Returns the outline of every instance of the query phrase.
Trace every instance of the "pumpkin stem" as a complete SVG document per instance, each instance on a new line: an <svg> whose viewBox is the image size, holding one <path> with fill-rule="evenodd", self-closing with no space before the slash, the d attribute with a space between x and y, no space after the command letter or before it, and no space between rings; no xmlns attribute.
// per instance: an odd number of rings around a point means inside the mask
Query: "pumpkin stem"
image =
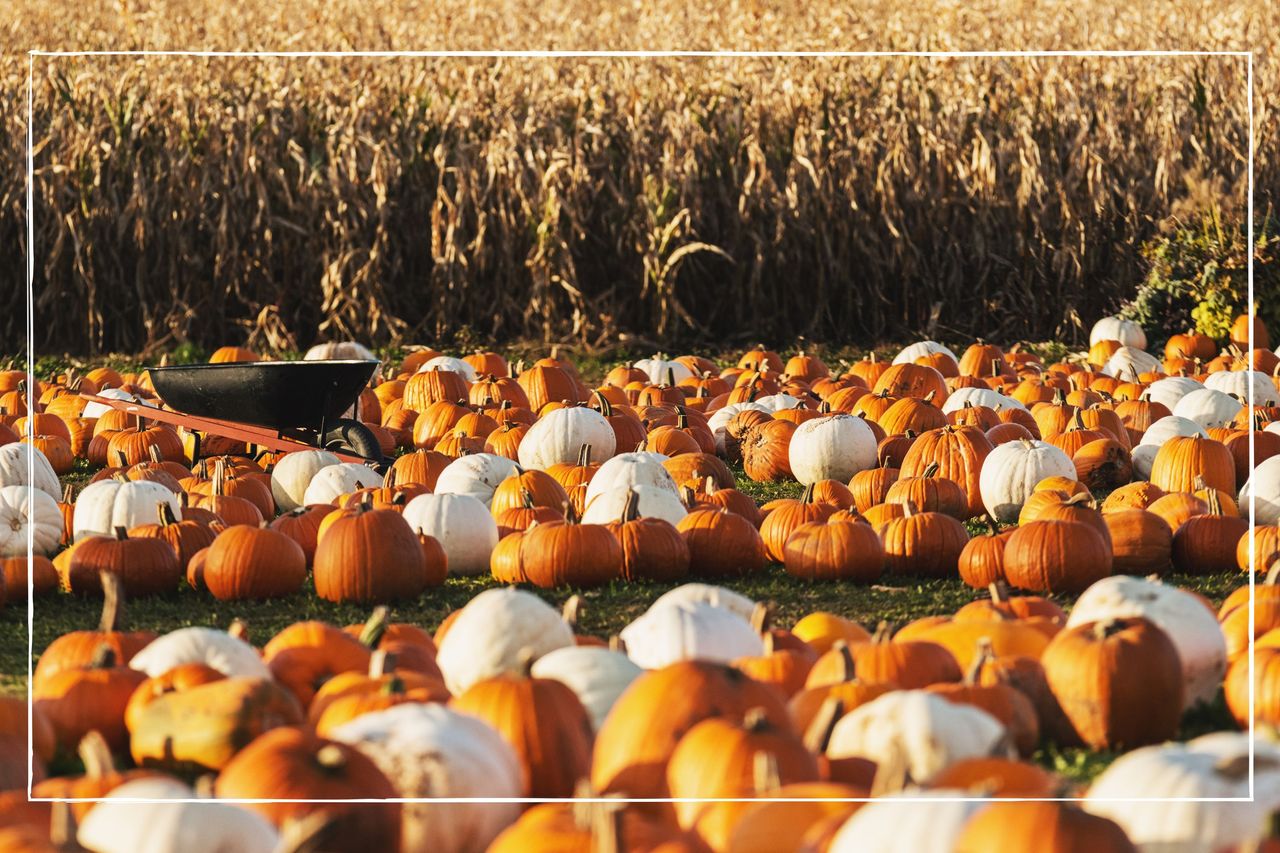
<svg viewBox="0 0 1280 853"><path fill-rule="evenodd" d="M806 486L801 499L802 504L812 504L814 501L814 497L815 483L811 483Z"/></svg>
<svg viewBox="0 0 1280 853"><path fill-rule="evenodd" d="M565 602L561 611L561 617L563 622L569 627L572 632L576 633L583 608L583 600L581 595L576 594L569 597Z"/></svg>
<svg viewBox="0 0 1280 853"><path fill-rule="evenodd" d="M1007 585L1003 580L998 580L988 584L988 589L991 601L996 604L1002 604L1008 600L1009 596L1009 590Z"/></svg>
<svg viewBox="0 0 1280 853"><path fill-rule="evenodd" d="M99 644L95 649L91 662L90 668L95 669L106 669L115 668L117 661L117 657L116 653L109 644L104 642Z"/></svg>
<svg viewBox="0 0 1280 853"><path fill-rule="evenodd" d="M1214 773L1234 781L1241 781L1249 776L1250 758L1247 752L1236 755L1224 756L1213 765Z"/></svg>
<svg viewBox="0 0 1280 853"><path fill-rule="evenodd" d="M1095 622L1093 626L1093 635L1096 640L1104 640L1125 629L1126 625L1122 619L1113 617Z"/></svg>
<svg viewBox="0 0 1280 853"><path fill-rule="evenodd" d="M768 719L765 709L757 706L749 709L743 716L743 728L747 731L753 733L760 733L771 729L772 725Z"/></svg>
<svg viewBox="0 0 1280 853"><path fill-rule="evenodd" d="M940 469L940 465L938 461L933 461L923 471L920 476L924 478L931 478L935 477Z"/></svg>
<svg viewBox="0 0 1280 853"><path fill-rule="evenodd" d="M341 772L347 766L347 757L339 745L335 743L327 743L319 748L315 754L315 762L322 770L334 774Z"/></svg>
<svg viewBox="0 0 1280 853"><path fill-rule="evenodd" d="M1270 585L1274 585L1280 582L1280 552L1273 552L1263 563L1271 565L1265 577L1264 583Z"/></svg>
<svg viewBox="0 0 1280 853"><path fill-rule="evenodd" d="M88 850L77 842L77 820L71 803L63 800L53 802L50 820L49 838L56 849L65 853L75 853Z"/></svg>
<svg viewBox="0 0 1280 853"><path fill-rule="evenodd" d="M828 696L823 702L818 711L803 734L803 743L808 750L817 755L821 755L825 753L836 724L843 715L844 711L844 703L840 698L833 696Z"/></svg>
<svg viewBox="0 0 1280 853"><path fill-rule="evenodd" d="M840 639L833 643L832 648L840 658L840 682L851 682L857 679L856 664L847 640Z"/></svg>
<svg viewBox="0 0 1280 853"><path fill-rule="evenodd" d="M127 529L122 526L116 526L114 529L114 535L118 541L124 541L128 539Z"/></svg>
<svg viewBox="0 0 1280 853"><path fill-rule="evenodd" d="M240 617L236 617L228 627L227 632L230 636L248 644L250 636L248 624L246 620Z"/></svg>
<svg viewBox="0 0 1280 853"><path fill-rule="evenodd" d="M977 652L965 677L965 684L971 686L978 683L984 666L996 658L990 637L982 636L976 642Z"/></svg>
<svg viewBox="0 0 1280 853"><path fill-rule="evenodd" d="M103 570L98 573L104 597L102 610L98 626L99 633L109 633L117 631L123 623L125 599L121 580L118 575L109 571Z"/></svg>
<svg viewBox="0 0 1280 853"><path fill-rule="evenodd" d="M77 752L85 768L85 775L92 779L101 779L115 772L115 767L110 749L103 735L98 730L91 730L83 737L78 745Z"/></svg>
<svg viewBox="0 0 1280 853"><path fill-rule="evenodd" d="M177 524L179 520L176 516L171 505L166 501L157 501L157 508L158 515L161 526L165 527Z"/></svg>
<svg viewBox="0 0 1280 853"><path fill-rule="evenodd" d="M123 450L117 449L115 452L117 458L118 468L128 468L129 464L127 455Z"/></svg>
<svg viewBox="0 0 1280 853"><path fill-rule="evenodd" d="M757 795L765 795L781 788L781 780L777 757L774 753L766 750L759 750L753 754L753 787Z"/></svg>
<svg viewBox="0 0 1280 853"><path fill-rule="evenodd" d="M587 467L590 463L591 446L587 444L583 444L580 449L577 462L577 467Z"/></svg>
<svg viewBox="0 0 1280 853"><path fill-rule="evenodd" d="M893 628L892 623L887 620L883 620L877 624L877 628L872 637L872 642L876 644L884 644L890 642L893 632Z"/></svg>
<svg viewBox="0 0 1280 853"><path fill-rule="evenodd" d="M536 659L536 655L533 649L529 647L524 647L520 649L517 658L517 672L523 678L527 679L532 677L532 667Z"/></svg>
<svg viewBox="0 0 1280 853"><path fill-rule="evenodd" d="M358 640L367 647L373 649L378 646L388 626L389 609L384 605L374 608L363 627Z"/></svg>
<svg viewBox="0 0 1280 853"><path fill-rule="evenodd" d="M624 506L620 520L625 523L636 520L640 517L639 509L640 495L635 488L630 488L625 499Z"/></svg>
<svg viewBox="0 0 1280 853"><path fill-rule="evenodd" d="M380 649L373 652L371 656L368 671L368 675L373 678L379 678L394 671L396 663L396 659L394 653Z"/></svg>

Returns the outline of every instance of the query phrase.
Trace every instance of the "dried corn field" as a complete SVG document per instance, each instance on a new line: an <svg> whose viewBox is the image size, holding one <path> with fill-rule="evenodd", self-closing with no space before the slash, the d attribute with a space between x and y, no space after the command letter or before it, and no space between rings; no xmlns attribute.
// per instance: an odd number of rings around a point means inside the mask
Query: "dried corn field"
<svg viewBox="0 0 1280 853"><path fill-rule="evenodd" d="M979 59L859 58L319 59L54 57L35 60L37 350L136 351L244 339L252 346L287 349L338 336L381 342L490 338L614 343L622 333L659 341L866 340L915 333L1068 339L1131 292L1144 271L1138 248L1171 218L1213 202L1231 218L1243 215L1248 142L1244 59L1226 57ZM97 10L66 2L24 3L7 35L0 91L8 115L1 133L0 240L25 247L26 49L158 48L285 49L687 48L691 49L1268 48L1280 17L1263 3L1166 3L1136 11L1117 3L862 4L846 11L764 3L639 3L601 15L581 2L248 4L224 3L210 16L194 2L122 2ZM1280 72L1264 53L1256 56L1257 203L1263 211L1280 188L1274 119ZM0 299L20 305L23 267L11 263L0 275ZM20 340L21 314L0 315L0 340Z"/></svg>

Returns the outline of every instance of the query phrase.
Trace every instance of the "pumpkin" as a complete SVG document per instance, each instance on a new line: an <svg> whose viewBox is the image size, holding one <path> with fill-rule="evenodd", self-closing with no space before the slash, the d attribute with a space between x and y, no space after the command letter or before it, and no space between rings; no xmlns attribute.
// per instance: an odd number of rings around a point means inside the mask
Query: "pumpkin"
<svg viewBox="0 0 1280 853"><path fill-rule="evenodd" d="M1177 732L1186 693L1182 662L1177 649L1166 633L1152 622L1139 616L1078 624L1057 634L1041 656L1047 682L1081 740L1095 749L1131 748L1172 738Z"/></svg>
<svg viewBox="0 0 1280 853"><path fill-rule="evenodd" d="M117 527L114 537L89 537L78 543L70 558L66 575L63 579L64 586L76 595L101 594L103 590L101 577L104 572L120 577L123 591L132 598L169 592L175 589L182 575L175 551L163 540L143 538L130 538L123 527Z"/></svg>
<svg viewBox="0 0 1280 853"><path fill-rule="evenodd" d="M971 537L958 556L957 565L960 578L969 586L978 589L984 589L994 583L1005 581L1003 563L1006 544L1014 530L1001 532L996 524L988 516L988 534Z"/></svg>
<svg viewBox="0 0 1280 853"><path fill-rule="evenodd" d="M837 413L809 420L797 427L792 434L788 448L788 458L794 477L805 485L828 479L847 481L860 471L874 467L876 463L876 443L872 431L863 420L844 413Z"/></svg>
<svg viewBox="0 0 1280 853"><path fill-rule="evenodd" d="M61 671L79 669L89 664L100 645L107 644L120 662L127 663L156 636L150 632L126 632L121 630L124 620L124 599L121 584L115 576L107 576L103 581L104 595L102 613L97 630L68 632L53 640L38 659L33 676L33 691Z"/></svg>
<svg viewBox="0 0 1280 853"><path fill-rule="evenodd" d="M870 641L851 647L856 670L860 678L871 683L895 684L905 689L915 689L942 682L959 682L964 674L953 654L946 647L931 641L921 640L893 639L891 627L888 623L881 623ZM821 676L822 664L821 659L810 674L809 686L813 686Z"/></svg>
<svg viewBox="0 0 1280 853"><path fill-rule="evenodd" d="M1054 802L996 803L982 807L965 825L952 849L958 853L1018 851L1031 849L1067 853L1079 850L1097 851L1101 853L1136 853L1137 849L1119 825L1107 818L1090 814L1071 804Z"/></svg>
<svg viewBox="0 0 1280 853"><path fill-rule="evenodd" d="M678 580L688 572L690 561L690 548L677 528L661 518L642 518L639 513L639 494L631 490L620 520L609 524L607 528L621 546L621 577L627 580L647 579L665 581Z"/></svg>
<svg viewBox="0 0 1280 853"><path fill-rule="evenodd" d="M937 788L963 790L977 796L1031 798L1051 798L1059 791L1060 783L1052 774L1034 764L1002 758L969 758L955 762L934 777L933 786Z"/></svg>
<svg viewBox="0 0 1280 853"><path fill-rule="evenodd" d="M332 737L356 748L378 766L395 788L397 796L428 801L403 804L401 849L409 853L428 851L455 853L486 849L490 842L520 814L521 804L500 799L522 797L525 792L521 766L514 750L491 726L476 718L441 705L409 703L365 715L335 730ZM439 802L439 798L457 798L465 801ZM491 801L469 800L465 798L484 798Z"/></svg>
<svg viewBox="0 0 1280 853"><path fill-rule="evenodd" d="M148 678L140 684L131 696L124 715L126 726L131 732L137 728L146 707L157 698L168 693L186 690L196 686L220 680L226 677L222 672L202 663L188 663L177 666L158 676Z"/></svg>
<svg viewBox="0 0 1280 853"><path fill-rule="evenodd" d="M742 718L750 709L761 708L767 721L782 728L790 724L787 711L774 687L762 685L730 666L704 661L684 661L640 675L617 700L596 736L590 773L593 786L604 794L617 793L634 798L670 796L666 770L673 751L683 735L703 720L716 717ZM656 811L672 814L672 807L667 804L653 804Z"/></svg>
<svg viewBox="0 0 1280 853"><path fill-rule="evenodd" d="M953 517L939 512L916 512L913 505L909 503L904 506L904 517L888 521L879 532L883 544L886 569L890 574L942 578L955 576L960 555L968 541L968 535L963 525Z"/></svg>
<svg viewBox="0 0 1280 853"><path fill-rule="evenodd" d="M1221 442L1194 435L1185 437L1176 436L1170 438L1161 445L1154 458L1149 479L1153 485L1167 492L1192 492L1206 485L1232 494L1236 493L1235 466L1231 454Z"/></svg>
<svg viewBox="0 0 1280 853"><path fill-rule="evenodd" d="M47 457L36 447L31 450L34 479L28 479L28 446L20 443L11 443L0 446L0 486L31 486L47 494L56 500L61 496L62 489L57 476L53 470Z"/></svg>
<svg viewBox="0 0 1280 853"><path fill-rule="evenodd" d="M967 672L974 666L981 647L990 647L995 655L1001 657L1024 656L1038 659L1053 635L1057 633L1057 623L1044 617L1029 619L1010 618L1006 615L987 618L980 612L971 614L957 614L958 618L910 630L905 628L895 636L895 642L926 642L940 646L949 652L962 672Z"/></svg>
<svg viewBox="0 0 1280 853"><path fill-rule="evenodd" d="M785 545L790 536L799 526L812 521L823 521L836 512L836 507L827 503L815 502L814 497L814 485L810 483L799 500L781 500L764 520L760 528L760 534L769 558L778 562L785 562Z"/></svg>
<svg viewBox="0 0 1280 853"><path fill-rule="evenodd" d="M376 764L359 750L342 742L327 740L300 728L280 727L263 734L238 753L219 773L214 787L218 797L266 800L247 806L280 827L318 811L331 818L325 836L325 849L340 850L399 849L401 838L401 805L395 802L323 803L296 802L309 799L345 800L355 798L389 799L398 796L396 789Z"/></svg>
<svg viewBox="0 0 1280 853"><path fill-rule="evenodd" d="M878 785L881 774L891 779L897 777L897 784L889 785L888 790L898 790L906 780L927 784L937 774L955 761L968 757L1007 756L1010 750L1005 727L987 712L972 706L952 703L934 694L921 690L905 689L885 694L843 716L835 725L825 753L830 760L855 755L877 762Z"/></svg>
<svg viewBox="0 0 1280 853"><path fill-rule="evenodd" d="M789 449L791 440L798 428L795 423L787 420L770 419L749 428L741 435L740 448L744 471L749 478L757 482L766 482L788 479L794 477L789 460Z"/></svg>
<svg viewBox="0 0 1280 853"><path fill-rule="evenodd" d="M0 487L0 558L25 556L29 553L46 557L54 553L64 536L64 520L58 502L42 491L17 485Z"/></svg>
<svg viewBox="0 0 1280 853"><path fill-rule="evenodd" d="M1168 524L1160 516L1140 508L1132 508L1103 513L1102 517L1110 535L1113 558L1113 570L1121 574L1137 575L1162 574L1170 570L1171 566L1173 533Z"/></svg>
<svg viewBox="0 0 1280 853"><path fill-rule="evenodd" d="M586 407L574 407L551 411L538 419L520 443L519 454L520 465L525 468L545 469L556 464L568 464L576 460L582 447L589 446L588 461L601 463L614 455L616 440L612 427L600 413Z"/></svg>
<svg viewBox="0 0 1280 853"><path fill-rule="evenodd" d="M150 677L158 677L180 666L196 663L206 665L230 677L270 678L271 672L253 647L246 641L238 630L224 631L205 627L193 626L172 631L150 642L130 659L130 666Z"/></svg>
<svg viewBox="0 0 1280 853"><path fill-rule="evenodd" d="M849 580L868 583L878 580L884 568L884 551L879 538L870 525L860 522L828 520L808 522L796 528L787 539L784 548L784 566L789 575L808 580Z"/></svg>
<svg viewBox="0 0 1280 853"><path fill-rule="evenodd" d="M1050 476L1076 477L1075 467L1068 456L1056 447L1041 441L1023 440L1003 444L995 448L983 461L979 479L979 488L983 503L989 513L999 521L1007 523L1016 520L1018 513L1038 482Z"/></svg>
<svg viewBox="0 0 1280 853"><path fill-rule="evenodd" d="M1243 404L1233 396L1210 387L1193 390L1181 397L1172 409L1172 414L1190 421L1205 429L1230 425L1243 408Z"/></svg>
<svg viewBox="0 0 1280 853"><path fill-rule="evenodd" d="M519 665L522 649L532 649L536 658L553 650L574 644L573 634L558 612L533 594L512 588L487 589L473 598L459 611L442 640L438 639L437 661L451 694L460 694L477 681L508 671Z"/></svg>
<svg viewBox="0 0 1280 853"><path fill-rule="evenodd" d="M1013 586L1035 592L1079 592L1112 572L1112 556L1108 544L1092 526L1079 521L1042 520L1030 522L1017 528L1006 542L1003 564L1004 577Z"/></svg>
<svg viewBox="0 0 1280 853"><path fill-rule="evenodd" d="M90 664L86 668L61 670L32 687L32 705L48 720L60 748L73 750L90 731L98 731L113 750L122 750L128 742L128 733L124 723L124 713L132 691L146 678L141 673L120 664L110 646L104 643L98 647Z"/></svg>
<svg viewBox="0 0 1280 853"><path fill-rule="evenodd" d="M498 540L496 523L484 504L475 498L467 495L449 495L425 494L412 499L404 509L403 518L414 532L423 533L439 541L447 556L448 569L451 574L473 575L486 573L489 569L489 558Z"/></svg>
<svg viewBox="0 0 1280 853"><path fill-rule="evenodd" d="M118 528L131 529L143 525L161 523L157 508L160 502L166 503L176 518L182 518L182 509L178 496L168 488L158 483L146 481L129 481L122 478L105 480L85 486L76 499L73 523L73 535L76 542L91 536L109 536Z"/></svg>
<svg viewBox="0 0 1280 853"><path fill-rule="evenodd" d="M628 656L644 669L657 669L684 660L695 659L728 663L742 657L760 655L763 647L760 635L747 620L729 610L702 601L660 600L623 629L619 636L626 645Z"/></svg>
<svg viewBox="0 0 1280 853"><path fill-rule="evenodd" d="M522 536L519 553L522 572L528 581L540 587L549 588L566 585L578 587L598 586L623 576L624 556L622 547L608 526L588 523L549 522L534 526Z"/></svg>
<svg viewBox="0 0 1280 853"><path fill-rule="evenodd" d="M965 493L956 482L939 475L939 465L935 461L917 475L902 474L889 488L884 499L886 503L909 504L924 512L937 512L962 520L970 516Z"/></svg>
<svg viewBox="0 0 1280 853"><path fill-rule="evenodd" d="M1280 556L1280 525L1268 525L1260 524L1251 528L1237 543L1236 556L1238 568L1242 571L1250 571L1254 567L1267 567Z"/></svg>
<svg viewBox="0 0 1280 853"><path fill-rule="evenodd" d="M333 454L319 449L287 453L276 462L271 471L271 489L274 500L279 509L286 512L307 504L305 494L312 480L322 469L339 464L340 460Z"/></svg>
<svg viewBox="0 0 1280 853"><path fill-rule="evenodd" d="M160 519L159 524L143 525L127 531L130 538L152 538L159 539L169 544L175 552L180 567L185 567L197 552L212 545L216 537L215 532L207 526L195 521L178 520L168 502L158 502L157 509Z"/></svg>

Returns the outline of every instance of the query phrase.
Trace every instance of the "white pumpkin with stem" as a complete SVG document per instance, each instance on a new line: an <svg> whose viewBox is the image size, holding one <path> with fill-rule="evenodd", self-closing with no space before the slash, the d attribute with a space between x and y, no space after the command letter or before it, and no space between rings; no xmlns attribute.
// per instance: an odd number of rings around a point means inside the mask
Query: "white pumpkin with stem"
<svg viewBox="0 0 1280 853"><path fill-rule="evenodd" d="M589 482L584 500L588 506L596 496L613 489L640 486L653 487L668 491L677 496L680 490L662 463L668 458L663 454L646 451L637 451L618 454L602 464Z"/></svg>
<svg viewBox="0 0 1280 853"><path fill-rule="evenodd" d="M1051 476L1064 476L1074 480L1076 476L1075 465L1065 452L1055 446L1039 440L1021 439L997 446L984 460L979 477L979 489L983 504L989 513L1000 522L1009 523L1016 521L1022 506L1040 481Z"/></svg>
<svg viewBox="0 0 1280 853"><path fill-rule="evenodd" d="M361 463L341 463L320 469L311 480L304 494L304 505L325 504L335 504L341 497L363 489L379 486L384 479L371 467Z"/></svg>
<svg viewBox="0 0 1280 853"><path fill-rule="evenodd" d="M271 473L271 487L275 503L282 513L306 504L305 497L307 489L315 475L324 468L340 464L341 460L334 454L320 449L287 453L276 462Z"/></svg>
<svg viewBox="0 0 1280 853"><path fill-rule="evenodd" d="M50 556L57 550L64 531L64 521L57 502L43 491L23 486L15 485L0 487L0 558L23 556L28 555L28 536L32 541L32 547L35 555Z"/></svg>
<svg viewBox="0 0 1280 853"><path fill-rule="evenodd" d="M882 796L858 809L837 831L827 849L829 853L950 853L968 821L985 803L970 791L940 788L897 792ZM935 801L919 801L924 797L942 799Z"/></svg>
<svg viewBox="0 0 1280 853"><path fill-rule="evenodd" d="M1280 525L1280 456L1272 456L1257 465L1241 489L1238 496L1238 504L1242 518L1249 518L1251 501L1256 501L1256 523L1260 525Z"/></svg>
<svg viewBox="0 0 1280 853"><path fill-rule="evenodd" d="M182 519L182 509L178 495L160 483L148 481L129 481L119 475L115 477L87 485L76 498L73 519L74 542L92 536L113 536L116 529L122 527L127 530L141 525L161 523L159 504L166 503L172 510L175 518Z"/></svg>
<svg viewBox="0 0 1280 853"><path fill-rule="evenodd" d="M672 360L667 360L664 355L658 354L650 358L640 359L632 366L644 372L648 378L648 382L653 385L676 384L693 376L692 371L682 363Z"/></svg>
<svg viewBox="0 0 1280 853"><path fill-rule="evenodd" d="M785 393L776 393L778 394L768 395L759 398L755 401L765 412L772 413L787 409L792 409L798 406L802 402L801 399Z"/></svg>
<svg viewBox="0 0 1280 853"><path fill-rule="evenodd" d="M1241 401L1224 392L1208 387L1190 392L1182 397L1172 411L1173 416L1186 418L1205 429L1230 425L1235 417L1243 407Z"/></svg>
<svg viewBox="0 0 1280 853"><path fill-rule="evenodd" d="M544 469L558 463L571 464L577 462L582 446L589 446L589 462L603 462L614 455L616 447L616 436L608 421L596 410L585 407L570 407L551 411L538 419L521 440L518 450L519 463L523 468Z"/></svg>
<svg viewBox="0 0 1280 853"><path fill-rule="evenodd" d="M619 636L626 645L628 657L643 669L656 669L685 660L700 660L726 663L742 657L759 656L764 651L761 636L748 620L726 609L701 602L674 601L652 607L622 630Z"/></svg>
<svg viewBox="0 0 1280 853"><path fill-rule="evenodd" d="M487 507L491 504L495 490L502 481L517 474L520 470L515 462L505 457L489 453L468 453L454 460L441 471L434 490L435 494L453 494L468 495L478 500Z"/></svg>
<svg viewBox="0 0 1280 853"><path fill-rule="evenodd" d="M974 706L953 703L935 694L920 690L898 690L883 695L843 716L833 728L826 751L828 758L862 757L877 762L878 772L899 774L905 780L925 785L938 773L956 761L967 758L996 756L1013 758L1015 754L1006 729L994 716Z"/></svg>
<svg viewBox="0 0 1280 853"><path fill-rule="evenodd" d="M1192 392L1206 387L1201 383L1191 377L1175 376L1168 376L1154 382L1147 388L1145 393L1149 401L1161 403L1172 412L1183 397Z"/></svg>
<svg viewBox="0 0 1280 853"><path fill-rule="evenodd" d="M1280 749L1264 739L1255 739L1253 802L1250 794L1248 733L1223 732L1203 736L1187 742L1141 747L1117 758L1089 787L1084 809L1117 822L1139 850L1163 853L1200 853L1204 851L1247 849L1249 843L1265 836L1270 815L1280 808ZM1169 801L1177 798L1200 799L1240 799L1236 802ZM1107 799L1131 799L1138 793L1145 801L1115 802Z"/></svg>
<svg viewBox="0 0 1280 853"><path fill-rule="evenodd" d="M591 718L594 727L597 731L620 694L644 671L623 652L599 646L575 646L555 649L534 662L531 673L534 677L557 680L572 689Z"/></svg>
<svg viewBox="0 0 1280 853"><path fill-rule="evenodd" d="M480 680L518 669L522 664L523 654L527 649L534 660L558 648L573 646L575 642L572 630L559 613L536 595L511 587L486 590L475 596L462 608L439 645L436 661L451 693L456 696Z"/></svg>
<svg viewBox="0 0 1280 853"><path fill-rule="evenodd" d="M435 370L449 371L459 374L469 383L475 383L477 376L475 368L469 363L461 359L447 356L436 356L423 363L416 372L420 373Z"/></svg>
<svg viewBox="0 0 1280 853"><path fill-rule="evenodd" d="M943 344L930 340L925 340L905 346L894 358L891 364L895 365L913 363L919 358L935 354L942 354L947 355L958 362L958 358L952 350Z"/></svg>
<svg viewBox="0 0 1280 853"><path fill-rule="evenodd" d="M438 540L446 553L449 575L479 575L488 573L490 556L498 541L497 524L485 504L473 496L461 494L424 494L414 498L404 507L403 516L413 531L424 533Z"/></svg>
<svg viewBox="0 0 1280 853"><path fill-rule="evenodd" d="M33 486L56 500L61 497L61 487L57 476L44 453L28 444L15 442L0 447L0 486ZM34 480L28 481L28 450L32 455L34 462Z"/></svg>
<svg viewBox="0 0 1280 853"><path fill-rule="evenodd" d="M1179 588L1162 583L1155 577L1144 579L1131 576L1118 575L1097 581L1080 595L1071 611L1067 627L1115 618L1144 617L1163 630L1177 648L1184 670L1185 707L1212 701L1222 683L1227 667L1227 650L1225 636L1214 614L1195 596Z"/></svg>
<svg viewBox="0 0 1280 853"><path fill-rule="evenodd" d="M1025 405L1015 399L988 388L965 387L956 389L950 393L940 409L944 415L963 409L967 403L972 406L984 406L995 410L1006 409L1026 409Z"/></svg>
<svg viewBox="0 0 1280 853"><path fill-rule="evenodd" d="M1145 332L1139 324L1131 320L1121 318L1117 316L1108 316L1097 321L1091 329L1089 342L1091 347L1102 341L1111 340L1119 342L1122 346L1145 350L1147 345L1147 339Z"/></svg>
<svg viewBox="0 0 1280 853"><path fill-rule="evenodd" d="M193 626L176 630L155 639L130 659L129 667L153 677L159 676L180 665L195 663L206 665L230 677L272 678L271 672L253 647L231 632L200 626Z"/></svg>
<svg viewBox="0 0 1280 853"><path fill-rule="evenodd" d="M1280 405L1280 391L1270 376L1260 371L1250 370L1229 370L1214 372L1207 377L1204 384L1206 388L1223 392L1242 402L1247 404L1251 387L1254 397L1254 407L1266 407Z"/></svg>
<svg viewBox="0 0 1280 853"><path fill-rule="evenodd" d="M157 776L129 781L115 788L84 817L77 832L77 840L82 847L96 853L270 853L278 849L280 837L273 825L263 817L243 806L210 799L204 802L162 802L168 800L193 800L199 797L193 789L175 779Z"/></svg>
<svg viewBox="0 0 1280 853"><path fill-rule="evenodd" d="M1162 366L1159 360L1143 350L1133 347L1123 346L1112 354L1100 371L1104 375L1135 382L1139 374L1160 370Z"/></svg>
<svg viewBox="0 0 1280 853"><path fill-rule="evenodd" d="M508 742L486 722L438 703L409 703L363 715L333 730L333 738L355 747L373 761L395 787L400 797L430 799L484 798L491 801L405 803L401 813L401 853L477 853L486 849L495 837L518 817L523 807L518 803L493 801L527 796L527 786L520 760Z"/></svg>
<svg viewBox="0 0 1280 853"><path fill-rule="evenodd" d="M612 488L597 495L587 503L581 521L588 524L606 524L622 519L629 499L633 491L638 498L637 509L639 517L660 518L675 526L688 514L687 508L676 493L661 487L644 485L624 486Z"/></svg>
<svg viewBox="0 0 1280 853"><path fill-rule="evenodd" d="M828 479L847 482L858 472L875 467L877 463L877 440L871 428L864 419L843 413L838 413L810 419L800 424L791 437L788 447L790 466L794 476L804 486Z"/></svg>
<svg viewBox="0 0 1280 853"><path fill-rule="evenodd" d="M757 602L745 595L723 586L694 582L684 584L670 590L657 598L650 606L650 610L666 605L679 602L695 603L699 602L722 608L737 615L748 622L756 612Z"/></svg>
<svg viewBox="0 0 1280 853"><path fill-rule="evenodd" d="M1158 419L1147 429L1138 445L1134 447L1131 456L1136 476L1144 480L1149 479L1155 457L1160 447L1171 438L1197 436L1207 438L1207 433L1198 423L1183 417L1172 415Z"/></svg>

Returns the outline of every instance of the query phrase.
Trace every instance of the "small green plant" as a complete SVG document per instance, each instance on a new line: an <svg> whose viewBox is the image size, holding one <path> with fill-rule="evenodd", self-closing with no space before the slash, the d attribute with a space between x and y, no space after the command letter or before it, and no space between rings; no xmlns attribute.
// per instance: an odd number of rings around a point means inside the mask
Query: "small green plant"
<svg viewBox="0 0 1280 853"><path fill-rule="evenodd" d="M1143 254L1150 264L1150 271L1134 298L1120 314L1137 322L1146 330L1151 351L1156 351L1170 336L1187 331L1186 318L1190 317L1197 330L1220 341L1227 338L1233 319L1246 308L1248 289L1248 258L1245 231L1241 223L1225 223L1215 205L1143 247ZM1280 324L1280 224L1269 213L1263 217L1254 245L1255 299L1259 315L1270 328Z"/></svg>

